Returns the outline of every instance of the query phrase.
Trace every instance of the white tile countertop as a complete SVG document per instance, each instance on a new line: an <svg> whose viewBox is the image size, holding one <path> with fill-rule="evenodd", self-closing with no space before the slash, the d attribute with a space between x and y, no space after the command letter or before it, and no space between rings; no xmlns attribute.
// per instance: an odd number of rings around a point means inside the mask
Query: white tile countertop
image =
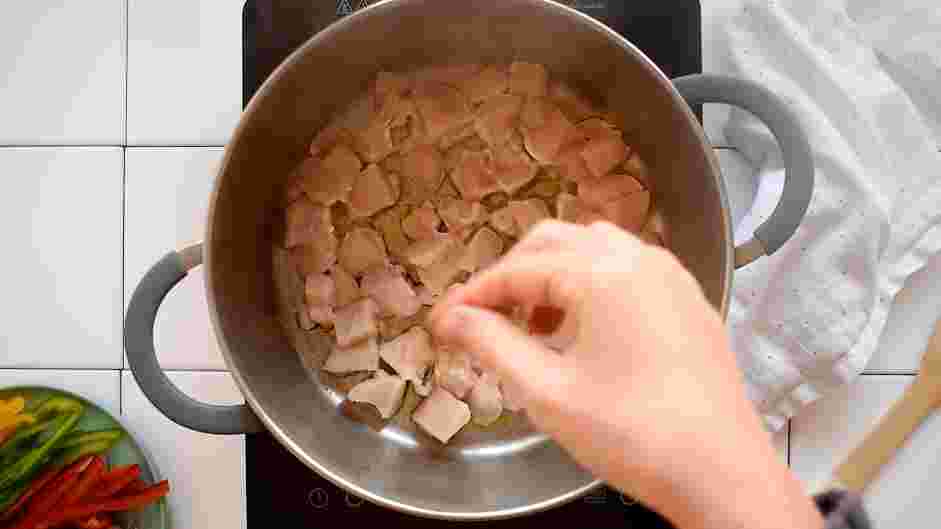
<svg viewBox="0 0 941 529"><path fill-rule="evenodd" d="M148 448L175 489L171 499L174 527L246 527L243 438L208 436L184 430L163 417L140 392L124 361L121 346L123 309L144 270L168 251L201 239L210 185L223 148L238 118L241 92L241 0L101 0L94 2L35 1L10 3L0 18L0 71L7 79L0 87L0 170L6 188L0 196L0 229L8 257L0 285L0 317L5 325L0 341L0 386L43 384L75 391L122 415ZM808 484L823 477L844 452L876 421L912 378L933 323L941 314L941 258L936 257L898 296L882 343L865 376L843 393L816 405L774 438L780 454ZM219 404L242 400L219 354L206 312L201 274L195 272L170 294L157 317L156 341L161 363L186 393ZM875 519L884 525L923 525L931 519L933 492L941 488L941 462L931 441L941 434L941 418L934 418L887 470L867 498ZM736 221L742 217L754 191L753 168L735 151L718 151L729 182ZM716 25L736 7L736 0L704 0L704 61L707 71L718 62L711 46ZM717 147L724 144L718 125L725 111L707 106L707 131Z"/></svg>

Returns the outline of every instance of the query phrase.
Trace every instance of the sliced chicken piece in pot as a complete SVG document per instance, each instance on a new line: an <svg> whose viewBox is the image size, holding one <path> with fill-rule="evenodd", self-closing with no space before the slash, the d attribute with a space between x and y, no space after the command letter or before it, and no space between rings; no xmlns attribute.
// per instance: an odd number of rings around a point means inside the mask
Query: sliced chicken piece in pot
<svg viewBox="0 0 941 529"><path fill-rule="evenodd" d="M603 204L598 210L611 222L634 233L640 233L648 219L651 202L650 192L643 191L620 197Z"/></svg>
<svg viewBox="0 0 941 529"><path fill-rule="evenodd" d="M387 258L386 249L382 238L375 230L364 228L354 228L347 235L342 242L338 251L339 263L355 277L361 275L368 269L386 264Z"/></svg>
<svg viewBox="0 0 941 529"><path fill-rule="evenodd" d="M460 267L466 248L462 241L448 238L454 241L438 259L429 265L418 269L418 275L422 283L435 295L440 295L450 286L458 280L463 272Z"/></svg>
<svg viewBox="0 0 941 529"><path fill-rule="evenodd" d="M427 330L421 327L412 327L407 332L392 340L383 344L380 349L380 356L399 376L408 381L412 381L418 384L422 383L435 358L435 354L431 344L431 338Z"/></svg>
<svg viewBox="0 0 941 529"><path fill-rule="evenodd" d="M638 180L644 187L649 189L649 179L648 168L637 152L632 152L629 158L624 163L623 167L626 172Z"/></svg>
<svg viewBox="0 0 941 529"><path fill-rule="evenodd" d="M582 155L582 149L585 144L584 139L579 139L568 143L561 148L555 160L561 176L568 181L573 183L577 183L591 179L591 173Z"/></svg>
<svg viewBox="0 0 941 529"><path fill-rule="evenodd" d="M350 196L350 210L353 218L370 217L380 211L395 204L398 198L398 182L388 175L377 165L373 164L369 166L358 175Z"/></svg>
<svg viewBox="0 0 941 529"><path fill-rule="evenodd" d="M475 113L474 127L479 137L491 147L501 146L510 140L517 128L524 101L523 96L505 94L494 97L485 102Z"/></svg>
<svg viewBox="0 0 941 529"><path fill-rule="evenodd" d="M455 167L451 175L451 179L463 198L470 201L478 201L488 195L501 189L496 177L494 163L491 153L486 152L466 151L462 154L460 163Z"/></svg>
<svg viewBox="0 0 941 529"><path fill-rule="evenodd" d="M347 202L355 181L361 170L362 165L360 160L351 148L341 143L334 146L322 161L312 158L305 161L299 169L303 175L303 186L306 194L314 202L328 206L340 201Z"/></svg>
<svg viewBox="0 0 941 529"><path fill-rule="evenodd" d="M463 199L455 198L443 197L438 200L438 205L437 209L438 213L450 232L456 232L465 228L478 226L486 222L488 214L486 210L481 203L468 201Z"/></svg>
<svg viewBox="0 0 941 529"><path fill-rule="evenodd" d="M578 196L591 207L598 208L603 204L624 196L644 191L644 189L636 179L629 175L612 173L598 178L594 178L580 182Z"/></svg>
<svg viewBox="0 0 941 529"><path fill-rule="evenodd" d="M358 372L375 371L379 370L379 349L377 339L373 336L347 347L335 347L321 369L325 371L337 374L345 374Z"/></svg>
<svg viewBox="0 0 941 529"><path fill-rule="evenodd" d="M285 233L284 246L289 249L299 245L316 242L325 237L333 235L334 230L331 220L330 208L316 204L304 198L292 202L287 208L285 215Z"/></svg>
<svg viewBox="0 0 941 529"><path fill-rule="evenodd" d="M443 388L437 387L431 393L418 407L412 416L413 421L417 424L427 433L445 444L471 420L471 414L469 406L456 398Z"/></svg>
<svg viewBox="0 0 941 529"><path fill-rule="evenodd" d="M457 398L463 399L477 383L478 377L474 371L470 358L466 353L450 351L446 349L439 349L435 363L434 380L435 384L447 390Z"/></svg>
<svg viewBox="0 0 941 529"><path fill-rule="evenodd" d="M417 72L414 77L416 83L429 82L443 83L457 87L463 86L469 81L478 75L483 68L480 64L469 63L469 64L442 65L427 67Z"/></svg>
<svg viewBox="0 0 941 529"><path fill-rule="evenodd" d="M336 289L334 279L330 276L323 274L311 274L306 277L305 284L305 301L309 318L313 321L321 325L332 325L335 317L334 313L334 309L336 305Z"/></svg>
<svg viewBox="0 0 941 529"><path fill-rule="evenodd" d="M496 178L502 190L512 195L524 187L535 178L539 170L538 166L521 147L517 149L508 144L494 149L494 167Z"/></svg>
<svg viewBox="0 0 941 529"><path fill-rule="evenodd" d="M406 280L400 267L383 266L369 269L362 279L361 284L361 290L363 294L377 302L383 316L406 317L414 315L421 308L421 304L411 285Z"/></svg>
<svg viewBox="0 0 941 529"><path fill-rule="evenodd" d="M404 253L403 258L408 264L421 268L428 267L442 260L460 244L460 241L451 237L442 237L421 241L411 244Z"/></svg>
<svg viewBox="0 0 941 529"><path fill-rule="evenodd" d="M498 380L492 375L484 373L468 394L466 400L470 408L474 423L483 426L489 426L499 419L503 411L503 399Z"/></svg>
<svg viewBox="0 0 941 529"><path fill-rule="evenodd" d="M331 234L317 241L303 245L294 247L289 250L290 258L299 276L306 277L311 274L315 274L327 272L333 267L337 260L337 242L334 236Z"/></svg>
<svg viewBox="0 0 941 529"><path fill-rule="evenodd" d="M379 306L371 298L365 298L335 310L334 326L337 342L340 347L347 347L367 339L378 335L378 315L380 311Z"/></svg>
<svg viewBox="0 0 941 529"><path fill-rule="evenodd" d="M402 227L405 234L411 239L417 241L432 239L440 237L444 234L439 231L441 224L441 220L433 205L429 202L420 207L415 209L402 220Z"/></svg>
<svg viewBox="0 0 941 529"><path fill-rule="evenodd" d="M428 307L423 306L420 310L413 315L408 317L390 317L381 320L379 324L380 337L386 341L392 340L400 336L413 327L425 327L427 323L427 317L430 311Z"/></svg>
<svg viewBox="0 0 941 529"><path fill-rule="evenodd" d="M464 96L455 86L435 81L418 81L415 88L414 99L419 113L424 123L425 139L428 143L434 143L447 133L463 126L472 120L469 104Z"/></svg>
<svg viewBox="0 0 941 529"><path fill-rule="evenodd" d="M394 416L400 408L404 398L407 382L398 376L390 375L380 370L376 372L374 377L360 383L349 391L348 398L354 402L367 403L373 405L384 419L388 419Z"/></svg>
<svg viewBox="0 0 941 529"><path fill-rule="evenodd" d="M464 84L464 91L469 100L472 104L479 104L491 98L505 93L509 87L509 75L505 68L496 66L488 66L479 73Z"/></svg>
<svg viewBox="0 0 941 529"><path fill-rule="evenodd" d="M523 189L518 195L522 199L536 198L549 199L553 199L561 193L562 189L561 182L555 179L540 179Z"/></svg>
<svg viewBox="0 0 941 529"><path fill-rule="evenodd" d="M468 244L465 252L459 266L462 270L472 273L488 266L497 261L502 254L504 249L503 239L498 234L488 227L483 227L474 235Z"/></svg>
<svg viewBox="0 0 941 529"><path fill-rule="evenodd" d="M551 218L550 210L541 199L529 199L521 201L511 201L506 207L492 214L490 222L492 226L501 232L512 237L521 238L540 221Z"/></svg>
<svg viewBox="0 0 941 529"><path fill-rule="evenodd" d="M296 312L297 318L298 327L303 330L308 331L312 330L317 326L316 322L312 321L306 308L303 309Z"/></svg>
<svg viewBox="0 0 941 529"><path fill-rule="evenodd" d="M438 147L444 152L476 136L475 125L473 121L468 121L468 122L444 134L437 143Z"/></svg>
<svg viewBox="0 0 941 529"><path fill-rule="evenodd" d="M557 218L563 221L577 224L588 225L597 221L605 220L601 213L594 211L580 198L574 195L567 193L561 193L557 198L556 204Z"/></svg>
<svg viewBox="0 0 941 529"><path fill-rule="evenodd" d="M378 229L381 234L389 253L394 256L401 256L411 243L405 235L402 226L402 221L408 213L408 207L404 205L399 204L380 213L373 219L373 225Z"/></svg>
<svg viewBox="0 0 941 529"><path fill-rule="evenodd" d="M545 165L553 164L564 145L576 138L578 133L576 128L552 102L546 98L535 97L527 99L523 107L521 118L521 129L526 149L533 158L538 162Z"/></svg>
<svg viewBox="0 0 941 529"><path fill-rule="evenodd" d="M367 162L376 163L391 154L406 146L406 140L416 143L421 133L419 126L418 113L413 101L394 93L386 93L375 96L373 110L368 123L364 128L355 131L355 145L357 153Z"/></svg>
<svg viewBox="0 0 941 529"><path fill-rule="evenodd" d="M332 275L335 286L335 290L336 306L345 306L357 300L361 297L360 289L354 277L339 264L332 269Z"/></svg>
<svg viewBox="0 0 941 529"><path fill-rule="evenodd" d="M443 160L438 150L433 145L421 145L404 154L402 158L403 192L403 200L406 204L417 205L433 197L436 190L440 187L443 177Z"/></svg>
<svg viewBox="0 0 941 529"><path fill-rule="evenodd" d="M581 155L591 175L597 178L608 174L626 160L630 153L619 132L613 130L613 133L594 138L590 138L582 148Z"/></svg>
<svg viewBox="0 0 941 529"><path fill-rule="evenodd" d="M318 133L312 141L309 147L310 156L319 157L325 154L339 144L343 144L347 146L353 146L355 139L353 134L339 123L334 122L330 124Z"/></svg>
<svg viewBox="0 0 941 529"><path fill-rule="evenodd" d="M544 65L524 62L513 62L510 67L509 87L510 93L531 97L541 97L547 95L548 91L549 78L549 74Z"/></svg>
<svg viewBox="0 0 941 529"><path fill-rule="evenodd" d="M434 295L426 286L422 285L416 288L416 293L419 299L423 306L430 307L434 305L438 301L438 296Z"/></svg>

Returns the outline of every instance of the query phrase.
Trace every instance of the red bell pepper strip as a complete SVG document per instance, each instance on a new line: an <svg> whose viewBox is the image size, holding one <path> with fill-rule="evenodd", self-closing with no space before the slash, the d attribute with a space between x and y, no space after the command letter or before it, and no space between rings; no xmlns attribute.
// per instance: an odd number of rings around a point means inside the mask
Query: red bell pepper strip
<svg viewBox="0 0 941 529"><path fill-rule="evenodd" d="M169 493L169 482L165 480L137 494L118 497L107 500L68 507L53 513L46 517L39 523L27 527L31 529L47 529L78 520L82 520L99 513L116 512L139 509L156 501Z"/></svg>
<svg viewBox="0 0 941 529"><path fill-rule="evenodd" d="M36 495L27 507L25 514L13 528L18 529L26 529L34 526L45 518L48 513L55 507L66 493L75 485L82 473L91 461L91 457L86 457L67 467L46 487L42 489L41 493Z"/></svg>
<svg viewBox="0 0 941 529"><path fill-rule="evenodd" d="M60 473L61 469L57 468L53 468L46 471L35 479L17 500L17 501L8 508L0 517L0 521L10 520L26 503L29 499Z"/></svg>
<svg viewBox="0 0 941 529"><path fill-rule="evenodd" d="M88 495L90 499L107 499L112 497L118 492L129 484L140 477L141 470L139 465L134 464L126 466L116 467L102 476L100 481L100 485L97 490L90 491Z"/></svg>
<svg viewBox="0 0 941 529"><path fill-rule="evenodd" d="M65 507L77 503L98 483L101 476L105 469L105 462L99 455L91 456L91 461L74 486L64 494L58 506Z"/></svg>
<svg viewBox="0 0 941 529"><path fill-rule="evenodd" d="M148 485L141 480L142 479L137 478L119 491L120 495L125 495L136 494L148 488Z"/></svg>

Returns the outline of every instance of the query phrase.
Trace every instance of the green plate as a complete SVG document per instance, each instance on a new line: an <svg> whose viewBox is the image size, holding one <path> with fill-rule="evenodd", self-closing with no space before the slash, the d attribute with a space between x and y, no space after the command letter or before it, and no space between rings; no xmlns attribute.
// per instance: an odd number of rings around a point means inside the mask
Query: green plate
<svg viewBox="0 0 941 529"><path fill-rule="evenodd" d="M113 428L122 428L127 434L107 453L105 458L109 466L135 464L141 467L141 479L149 484L161 481L162 477L143 447L134 440L132 432L118 419L92 402L79 395L60 389L35 386L20 386L0 389L0 401L15 395L22 395L27 403L27 407L36 402L40 402L57 395L69 397L82 401L85 405L85 411L77 426L80 430L97 430ZM117 525L125 529L169 529L170 525L169 509L165 497L142 510L117 513L114 518Z"/></svg>

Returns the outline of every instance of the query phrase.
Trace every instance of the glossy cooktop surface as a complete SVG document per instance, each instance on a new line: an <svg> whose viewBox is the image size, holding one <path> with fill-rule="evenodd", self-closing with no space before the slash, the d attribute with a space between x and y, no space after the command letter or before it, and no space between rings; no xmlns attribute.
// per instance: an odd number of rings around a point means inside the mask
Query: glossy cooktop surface
<svg viewBox="0 0 941 529"><path fill-rule="evenodd" d="M383 508L343 491L302 464L268 433L246 436L247 520L249 529L276 526L297 528L318 527L338 522L383 524L384 528L405 527L416 529L452 526L457 523L417 518ZM658 0L654 2L626 2L622 0L568 0L564 2L606 23L640 48L670 77L702 72L700 4L694 0ZM264 80L287 55L329 24L375 1L371 0L247 0L243 14L243 104L247 103ZM628 528L667 528L672 527L657 515L614 489L603 487L588 495L558 508L521 518L500 521L460 524L469 527L532 527L540 522L570 524L574 527Z"/></svg>

